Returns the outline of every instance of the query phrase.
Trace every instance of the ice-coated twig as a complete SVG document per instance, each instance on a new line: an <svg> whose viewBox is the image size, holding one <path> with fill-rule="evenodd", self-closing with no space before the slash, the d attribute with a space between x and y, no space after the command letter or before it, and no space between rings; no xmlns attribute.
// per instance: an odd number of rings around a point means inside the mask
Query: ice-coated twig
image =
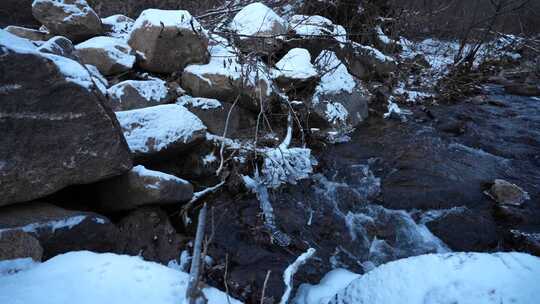
<svg viewBox="0 0 540 304"><path fill-rule="evenodd" d="M303 265L315 254L316 250L313 248L309 248L306 252L301 255L290 265L284 270L283 276L284 282L286 286L286 289L280 301L280 304L287 304L291 294L293 286L293 278L298 269Z"/></svg>
<svg viewBox="0 0 540 304"><path fill-rule="evenodd" d="M200 269L202 246L203 241L205 233L207 206L205 203L200 211L198 218L198 223L193 251L193 255L190 270L189 277L188 286L186 290L186 298L190 304L194 304L197 302L197 298L201 295L201 291L199 289L199 282L201 274Z"/></svg>

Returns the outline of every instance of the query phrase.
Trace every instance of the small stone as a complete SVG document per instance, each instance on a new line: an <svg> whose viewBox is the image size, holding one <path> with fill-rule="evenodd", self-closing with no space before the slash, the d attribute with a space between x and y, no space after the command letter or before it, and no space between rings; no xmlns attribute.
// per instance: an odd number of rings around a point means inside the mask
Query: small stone
<svg viewBox="0 0 540 304"><path fill-rule="evenodd" d="M495 179L494 183L490 189L484 193L500 204L505 205L521 206L525 201L530 199L528 193L518 186L507 181L500 179Z"/></svg>

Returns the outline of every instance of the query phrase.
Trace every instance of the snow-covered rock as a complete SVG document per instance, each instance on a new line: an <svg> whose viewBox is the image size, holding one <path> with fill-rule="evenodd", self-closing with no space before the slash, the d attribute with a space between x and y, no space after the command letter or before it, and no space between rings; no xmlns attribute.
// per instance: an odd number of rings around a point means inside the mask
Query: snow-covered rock
<svg viewBox="0 0 540 304"><path fill-rule="evenodd" d="M247 63L240 63L239 59L237 55L239 51L230 45L227 40L214 34L208 50L211 57L209 64L199 65L190 65L185 68L182 77L182 86L193 96L211 98L233 103L239 98L242 106L254 109L259 109L258 101L261 94L264 99L271 97L272 93L272 81L269 76L269 71L265 64L258 60Z"/></svg>
<svg viewBox="0 0 540 304"><path fill-rule="evenodd" d="M248 5L243 8L237 13L231 22L230 29L238 34L238 44L241 49L245 51L267 54L271 54L282 46L282 40L287 31L287 22L267 6L260 2L256 2Z"/></svg>
<svg viewBox="0 0 540 304"><path fill-rule="evenodd" d="M190 112L185 107L171 103L170 105L161 105L140 109L116 112L117 118L121 126L130 149L133 154L137 157L150 157L159 154L166 154L184 151L198 141L205 139L206 128L200 119Z"/></svg>
<svg viewBox="0 0 540 304"><path fill-rule="evenodd" d="M108 89L108 95L112 109L115 111L122 111L148 107L168 103L173 101L173 95L170 91L165 81L157 78L152 78L148 80L129 80L121 82L113 86Z"/></svg>
<svg viewBox="0 0 540 304"><path fill-rule="evenodd" d="M35 18L48 28L51 33L67 37L73 41L78 42L102 34L102 26L100 18L98 16L85 0L34 0L32 4L32 13Z"/></svg>
<svg viewBox="0 0 540 304"><path fill-rule="evenodd" d="M129 37L131 31L135 20L120 14L116 14L118 15L113 15L106 18L101 19L103 27L105 31L106 35L126 41Z"/></svg>
<svg viewBox="0 0 540 304"><path fill-rule="evenodd" d="M51 37L50 33L38 30L23 27L17 26L7 26L4 30L19 37L35 41L46 41Z"/></svg>
<svg viewBox="0 0 540 304"><path fill-rule="evenodd" d="M427 304L443 303L486 304L511 303L527 304L536 303L540 294L538 287L538 277L540 277L540 258L526 254L512 252L510 253L462 253L432 254L413 257L392 262L381 266L365 274L353 281L344 289L332 297L330 301L325 300L318 302L298 301L297 304L342 303L377 303L381 304L392 303ZM308 288L304 299L309 299L310 292ZM344 280L345 285L349 280ZM318 289L312 289L315 293Z"/></svg>
<svg viewBox="0 0 540 304"><path fill-rule="evenodd" d="M208 56L207 52L208 38L206 31L199 23L188 11L180 10L169 10L147 9L141 13L133 25L129 38L128 43L138 54L140 61L140 66L148 71L160 73L170 73L180 71L187 65L192 64L200 64L208 62Z"/></svg>
<svg viewBox="0 0 540 304"><path fill-rule="evenodd" d="M153 262L147 262L138 257L106 253L100 254L87 251L71 252L57 256L43 263L27 266L24 270L11 274L1 274L0 279L0 303L13 303L13 301L29 304L52 304L76 302L82 304L108 303L125 304L171 304L186 303L185 296L189 278L187 273L181 272ZM204 287L202 291L209 304L241 303L223 292L211 287Z"/></svg>
<svg viewBox="0 0 540 304"><path fill-rule="evenodd" d="M82 63L96 66L101 73L105 75L111 75L121 73L127 71L132 68L135 62L135 57L132 53L131 47L125 42L119 39L105 36L98 37L95 37L86 41L76 45L75 48Z"/></svg>
<svg viewBox="0 0 540 304"><path fill-rule="evenodd" d="M275 68L272 72L273 77L281 86L294 87L306 82L313 81L318 75L318 73L311 62L311 56L308 50L300 48L293 48L281 59L276 63Z"/></svg>
<svg viewBox="0 0 540 304"><path fill-rule="evenodd" d="M351 75L344 64L339 59L334 52L324 50L316 59L317 72L322 76L316 88L310 104L311 111L316 115L318 120L327 122L318 127L332 128L336 131L347 133L368 117L368 103L371 95L367 89L363 87L362 83ZM316 122L313 126L319 126Z"/></svg>
<svg viewBox="0 0 540 304"><path fill-rule="evenodd" d="M38 51L44 53L52 54L60 56L65 57L78 61L78 59L75 53L75 48L72 43L68 38L61 36L55 36L47 41L37 48Z"/></svg>
<svg viewBox="0 0 540 304"><path fill-rule="evenodd" d="M101 206L105 210L110 211L131 210L143 205L170 204L176 204L189 201L193 195L193 187L189 182L178 177L157 171L146 169L143 165L139 165L123 175L101 182L98 186L98 194Z"/></svg>
<svg viewBox="0 0 540 304"><path fill-rule="evenodd" d="M21 231L30 234L38 239L43 249L43 258L47 259L58 254L74 250L84 250L109 251L114 250L117 239L117 228L105 217L91 212L87 212L67 210L48 203L31 202L33 203L19 204L0 208L0 233L11 231Z"/></svg>
<svg viewBox="0 0 540 304"><path fill-rule="evenodd" d="M306 283L300 285L295 297L292 301L293 304L327 304L331 299L334 296L346 286L356 279L358 279L361 275L349 271L345 269L338 268L331 271L326 274L317 285L306 284Z"/></svg>
<svg viewBox="0 0 540 304"><path fill-rule="evenodd" d="M87 64L85 66L91 76L92 79L98 90L105 96L107 95L107 89L109 85L107 80L99 71L95 66Z"/></svg>
<svg viewBox="0 0 540 304"><path fill-rule="evenodd" d="M295 34L301 37L310 39L317 38L325 38L334 39L340 43L347 43L347 32L343 26L334 24L332 21L324 17L317 15L307 16L309 15L294 15L289 19L290 28Z"/></svg>
<svg viewBox="0 0 540 304"><path fill-rule="evenodd" d="M114 115L105 105L106 100L97 91L91 75L86 68L72 59L39 51L30 41L0 30L0 111L2 118L0 124L2 135L0 139L0 162L2 170L0 177L0 205L28 201L50 194L64 187L74 184L90 183L119 174L132 168L128 149Z"/></svg>
<svg viewBox="0 0 540 304"><path fill-rule="evenodd" d="M355 76L361 79L366 79L372 77L386 77L397 69L397 63L393 58L384 54L379 50L375 48L354 42L352 42L346 46L342 52L349 71Z"/></svg>

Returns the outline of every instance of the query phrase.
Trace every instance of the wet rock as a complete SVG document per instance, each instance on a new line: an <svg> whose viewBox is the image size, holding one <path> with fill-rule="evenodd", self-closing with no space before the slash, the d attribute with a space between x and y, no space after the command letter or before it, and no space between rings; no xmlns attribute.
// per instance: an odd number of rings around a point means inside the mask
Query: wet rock
<svg viewBox="0 0 540 304"><path fill-rule="evenodd" d="M189 182L172 175L167 174L157 171L149 170L140 164L126 174L98 183L98 193L101 209L112 212L112 211L131 210L144 205L169 204L178 204L189 201L193 195L193 187Z"/></svg>
<svg viewBox="0 0 540 304"><path fill-rule="evenodd" d="M359 44L359 43L354 42L351 44L346 46L340 53L340 57L343 58L351 74L361 79L367 80L373 78L385 78L397 70L397 62L392 58L384 54L375 48Z"/></svg>
<svg viewBox="0 0 540 304"><path fill-rule="evenodd" d="M260 2L256 2L243 7L234 17L229 27L233 31L239 35L237 44L245 53L257 53L266 55L270 55L281 48L283 36L287 33L287 22L268 7Z"/></svg>
<svg viewBox="0 0 540 304"><path fill-rule="evenodd" d="M182 152L188 149L205 138L206 131L206 127L199 118L182 106L174 104L169 105L160 105L146 108L127 111L115 112L132 154L137 158L149 158L170 155L178 156L178 153Z"/></svg>
<svg viewBox="0 0 540 304"><path fill-rule="evenodd" d="M190 65L185 68L182 74L182 87L186 89L189 94L195 97L200 97L211 98L231 103L237 101L239 105L253 111L260 111L259 99L267 100L271 98L273 94L272 87L272 82L268 76L269 70L265 64L257 60L248 64L241 63L237 55L237 50L230 46L228 41L221 37L213 34L208 50L211 57L209 64L199 65Z"/></svg>
<svg viewBox="0 0 540 304"><path fill-rule="evenodd" d="M519 83L511 83L505 85L505 90L510 94L512 94L524 96L540 96L540 86L536 85L537 84Z"/></svg>
<svg viewBox="0 0 540 304"><path fill-rule="evenodd" d="M102 75L112 75L124 72L130 70L133 66L135 62L135 57L132 53L131 47L126 43L120 39L109 37L102 36L96 37L76 45L77 54L83 64L88 64L96 66Z"/></svg>
<svg viewBox="0 0 540 304"><path fill-rule="evenodd" d="M47 41L51 36L48 32L44 32L39 30L32 29L18 26L9 26L4 29L5 30L19 37L35 41Z"/></svg>
<svg viewBox="0 0 540 304"><path fill-rule="evenodd" d="M148 80L127 80L119 83L109 88L107 92L111 106L114 111L123 111L144 108L169 103L174 101L175 94L169 88L166 82L157 78L153 78Z"/></svg>
<svg viewBox="0 0 540 304"><path fill-rule="evenodd" d="M128 17L123 15L117 14L118 15L113 15L106 18L102 18L102 25L104 29L105 35L112 37L121 39L127 41L132 28L135 21Z"/></svg>
<svg viewBox="0 0 540 304"><path fill-rule="evenodd" d="M487 251L496 247L499 237L497 233L496 224L489 214L485 215L466 208L464 209L447 212L442 216L431 221L426 224L430 231L438 237L454 251Z"/></svg>
<svg viewBox="0 0 540 304"><path fill-rule="evenodd" d="M68 185L90 183L120 174L131 168L131 161L128 148L113 113L105 105L105 99L96 89L87 70L77 62L67 58L38 52L30 42L0 30L0 69L6 73L0 73L0 128L3 132L0 142L0 193L0 205L27 201L50 194Z"/></svg>
<svg viewBox="0 0 540 304"><path fill-rule="evenodd" d="M507 181L500 179L496 179L490 189L485 192L485 193L499 204L506 205L521 206L526 200L530 199L528 193L518 186Z"/></svg>
<svg viewBox="0 0 540 304"><path fill-rule="evenodd" d="M65 0L61 1L47 0L35 0L32 4L32 13L36 19L40 21L53 34L67 37L73 41L78 42L102 34L102 26L100 18L98 16L85 0Z"/></svg>
<svg viewBox="0 0 540 304"><path fill-rule="evenodd" d="M162 210L156 207L145 207L133 211L125 217L121 219L118 224L120 232L118 247L121 253L131 255L140 255L146 260L153 261L165 264L172 260L178 260L181 252L185 247L188 240L184 237L176 232L172 226L166 213Z"/></svg>
<svg viewBox="0 0 540 304"><path fill-rule="evenodd" d="M0 231L0 261L4 260L8 260L31 257L35 261L41 261L43 253L43 249L37 239L31 235L23 231L17 230L7 230L3 231Z"/></svg>
<svg viewBox="0 0 540 304"><path fill-rule="evenodd" d="M185 10L172 11L152 9L147 9L138 17L133 26L128 43L137 53L140 58L139 64L142 68L152 72L163 73L170 73L180 71L187 65L192 64L200 64L208 62L208 54L206 49L208 44L208 39L205 29Z"/></svg>
<svg viewBox="0 0 540 304"><path fill-rule="evenodd" d="M60 36L55 36L47 41L43 44L37 49L39 52L57 55L70 58L75 60L79 60L75 54L75 49L72 43L68 38Z"/></svg>
<svg viewBox="0 0 540 304"><path fill-rule="evenodd" d="M67 210L50 204L44 203L34 202L0 208L0 230L7 231L22 231L30 234L38 239L43 249L43 258L47 259L56 255L70 251L85 250L100 252L114 252L116 247L117 237L117 228L106 217L93 213Z"/></svg>

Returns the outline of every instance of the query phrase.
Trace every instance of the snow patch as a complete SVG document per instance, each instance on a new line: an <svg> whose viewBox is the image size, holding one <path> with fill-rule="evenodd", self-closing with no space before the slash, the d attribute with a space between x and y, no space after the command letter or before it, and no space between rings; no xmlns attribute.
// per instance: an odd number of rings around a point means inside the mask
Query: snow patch
<svg viewBox="0 0 540 304"><path fill-rule="evenodd" d="M148 80L129 80L121 82L109 88L107 92L109 96L115 97L115 100L121 101L125 93L126 88L130 87L135 89L139 95L149 102L153 102L157 103L161 101L167 97L168 93L168 88L165 81L158 78L152 78Z"/></svg>
<svg viewBox="0 0 540 304"><path fill-rule="evenodd" d="M293 48L279 61L277 62L273 71L273 78L275 79L281 77L297 80L305 80L317 76L318 74L311 62L311 58L310 53L306 49L298 48Z"/></svg>
<svg viewBox="0 0 540 304"><path fill-rule="evenodd" d="M334 25L332 21L324 17L317 15L310 16L304 15L294 15L289 19L290 29L297 35L307 38L318 38L316 37L331 38L337 40L342 47L347 41L347 33L344 27L340 25Z"/></svg>
<svg viewBox="0 0 540 304"><path fill-rule="evenodd" d="M230 29L240 35L240 39L246 39L246 36L274 34L274 30L276 30L276 23L282 25L286 25L286 21L279 16L271 9L262 3L256 2L246 6L235 15L230 25Z"/></svg>
<svg viewBox="0 0 540 304"><path fill-rule="evenodd" d="M79 50L88 49L98 49L102 50L106 53L108 57L116 63L128 69L132 68L136 60L135 56L131 55L131 47L124 41L120 39L116 38L103 36L98 36L76 45L75 49Z"/></svg>
<svg viewBox="0 0 540 304"><path fill-rule="evenodd" d="M179 97L177 100L177 104L187 107L190 106L194 108L199 108L205 110L221 108L222 106L221 102L220 101L216 99L198 97L194 97L187 95L186 95Z"/></svg>

